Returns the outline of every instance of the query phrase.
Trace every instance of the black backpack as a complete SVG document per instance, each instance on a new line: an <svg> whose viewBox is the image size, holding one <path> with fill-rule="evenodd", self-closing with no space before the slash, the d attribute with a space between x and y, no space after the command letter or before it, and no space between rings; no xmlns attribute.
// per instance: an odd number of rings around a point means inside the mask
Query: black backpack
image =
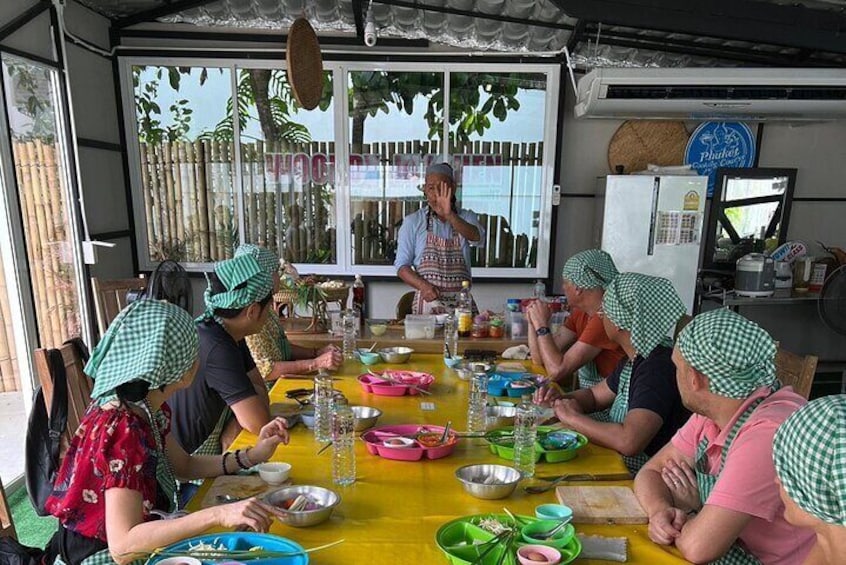
<svg viewBox="0 0 846 565"><path fill-rule="evenodd" d="M67 382L63 358L59 350L53 349L47 351L53 385L53 397L49 417L47 413L43 390L40 386L36 391L28 423L25 446L25 479L27 491L33 507L40 516L48 515L45 504L53 489L53 485L59 466L59 458L62 436L67 426L68 394Z"/></svg>

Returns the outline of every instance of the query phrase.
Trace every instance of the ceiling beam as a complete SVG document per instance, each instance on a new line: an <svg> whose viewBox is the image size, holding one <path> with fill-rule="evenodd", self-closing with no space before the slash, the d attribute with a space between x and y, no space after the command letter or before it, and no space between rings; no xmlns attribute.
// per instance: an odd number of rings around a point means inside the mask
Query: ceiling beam
<svg viewBox="0 0 846 565"><path fill-rule="evenodd" d="M154 21L159 18L175 14L189 9L198 8L218 0L178 0L173 2L161 5L157 7L124 17L116 20L114 24L115 28L123 28L141 23Z"/></svg>
<svg viewBox="0 0 846 565"><path fill-rule="evenodd" d="M587 22L583 19L578 19L573 31L568 39L566 46L571 55L575 52L575 49L583 38L584 32L587 26Z"/></svg>
<svg viewBox="0 0 846 565"><path fill-rule="evenodd" d="M48 0L41 0L32 6L0 28L0 41L2 41L51 7L52 3Z"/></svg>
<svg viewBox="0 0 846 565"><path fill-rule="evenodd" d="M410 1L404 0L371 0L375 3L386 5L456 15L470 17L476 19L482 19L509 23L513 23L530 26L572 31L575 26L568 24L542 21L519 18L497 14L489 14L471 10L466 10L441 6L436 6L427 4L414 0Z"/></svg>
<svg viewBox="0 0 846 565"><path fill-rule="evenodd" d="M694 2L680 2L675 0L551 0L568 16L607 24L718 38L789 46L818 51L846 53L846 14L831 10L812 9L797 5L785 5L749 0L698 0Z"/></svg>
<svg viewBox="0 0 846 565"><path fill-rule="evenodd" d="M363 42L364 34L364 29L365 21L364 23L365 14L363 13L364 7L363 0L352 0L351 7L353 13L356 32L356 36Z"/></svg>

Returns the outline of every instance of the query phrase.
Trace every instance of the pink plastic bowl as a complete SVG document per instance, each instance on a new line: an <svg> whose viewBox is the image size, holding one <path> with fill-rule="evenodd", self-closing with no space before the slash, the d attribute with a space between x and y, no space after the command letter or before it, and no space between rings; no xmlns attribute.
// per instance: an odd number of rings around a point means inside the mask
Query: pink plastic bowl
<svg viewBox="0 0 846 565"><path fill-rule="evenodd" d="M364 433L361 437L365 442L367 450L370 454L393 460L404 461L418 461L424 459L438 459L450 455L455 449L458 439L454 435L450 434L447 444L435 447L424 447L417 443L413 446L400 446L394 447L384 445L385 440L399 436L411 437L420 432L422 427L427 432L442 434L444 430L442 426L418 425L412 424L410 425L400 425L388 426L372 429Z"/></svg>
<svg viewBox="0 0 846 565"><path fill-rule="evenodd" d="M520 548L517 553L518 560L523 565L555 565L561 560L562 554L556 549L551 547L540 545L527 545ZM527 558L527 555L531 553L540 554L546 558L545 562Z"/></svg>
<svg viewBox="0 0 846 565"><path fill-rule="evenodd" d="M390 375L395 384L393 384L376 376L368 374L359 375L358 380L364 391L370 393L378 395L387 396L420 395L420 393L411 386L419 387L420 389L427 390L434 381L434 377L428 373L408 371L392 371Z"/></svg>

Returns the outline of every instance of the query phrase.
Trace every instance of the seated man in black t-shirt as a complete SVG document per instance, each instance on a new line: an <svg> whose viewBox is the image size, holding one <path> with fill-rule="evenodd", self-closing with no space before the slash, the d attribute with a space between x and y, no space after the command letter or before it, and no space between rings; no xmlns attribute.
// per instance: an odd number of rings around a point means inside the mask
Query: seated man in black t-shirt
<svg viewBox="0 0 846 565"><path fill-rule="evenodd" d="M174 393L169 402L173 416L173 434L187 453L193 453L202 445L204 451L220 453L223 447L227 446L242 428L255 434L270 421L269 401L266 388L257 370L244 338L259 331L271 310L272 280L269 273L261 268L252 256L244 256L215 264L215 273L208 275L209 285L205 293L206 311L197 324L199 336L199 369L190 387ZM217 427L228 406L236 417L225 430Z"/></svg>
<svg viewBox="0 0 846 565"><path fill-rule="evenodd" d="M691 415L682 404L675 376L675 367L671 359L672 342L668 337L686 310L669 280L633 273L624 273L616 278L606 290L599 314L610 339L620 345L627 356L607 379L588 389L579 390L554 403L555 415L566 426L585 435L592 442L615 450L622 454L630 472L636 473L649 457L661 449ZM610 423L595 421L586 414L610 408Z"/></svg>

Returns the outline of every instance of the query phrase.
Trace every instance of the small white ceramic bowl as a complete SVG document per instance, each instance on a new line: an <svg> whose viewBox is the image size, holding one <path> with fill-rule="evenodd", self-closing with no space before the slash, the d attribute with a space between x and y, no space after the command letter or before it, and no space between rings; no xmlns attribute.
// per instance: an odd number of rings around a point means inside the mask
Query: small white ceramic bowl
<svg viewBox="0 0 846 565"><path fill-rule="evenodd" d="M270 485L279 485L285 482L290 477L291 466L289 463L279 462L270 462L258 465L258 469L259 475L263 481Z"/></svg>
<svg viewBox="0 0 846 565"><path fill-rule="evenodd" d="M416 444L413 439L402 437L397 437L383 440L383 444L385 447L398 448L403 448L412 447Z"/></svg>

